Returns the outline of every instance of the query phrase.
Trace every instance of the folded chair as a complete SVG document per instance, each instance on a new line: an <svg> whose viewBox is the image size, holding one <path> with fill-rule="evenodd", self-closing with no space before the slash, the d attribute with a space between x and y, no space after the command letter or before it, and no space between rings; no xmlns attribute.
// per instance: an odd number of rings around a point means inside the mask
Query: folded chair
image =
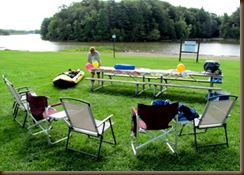
<svg viewBox="0 0 244 175"><path fill-rule="evenodd" d="M109 116L102 120L98 120L94 118L90 104L90 103L80 99L65 97L61 97L60 100L61 101L70 123L68 137L66 145L66 150L70 149L71 150L77 151L84 154L94 157L98 160L100 156L100 152L101 148L103 142L105 142L116 145L116 141L114 133L111 119L113 116L113 114L109 115ZM88 136L88 138L98 138L99 142L100 142L99 145L98 149L97 154L91 153L87 153L92 151L83 151L73 148L69 148L70 137L72 132L77 132L75 133L83 134ZM108 130L110 127L113 139L113 142L104 140L104 132Z"/></svg>
<svg viewBox="0 0 244 175"><path fill-rule="evenodd" d="M68 124L69 124L66 119L66 115L64 111L59 111L54 108L60 105L61 106L60 102L55 104L49 105L48 104L48 97L44 96L34 96L30 93L26 93L27 101L29 106L28 119L28 129L31 135L36 135L42 133L43 133L47 136L48 144L54 144L66 139L68 137L64 137L60 139L52 139L56 141L52 141L51 136L49 132L52 127L53 121L62 120L63 120Z"/></svg>
<svg viewBox="0 0 244 175"><path fill-rule="evenodd" d="M8 88L14 99L13 106L12 105L12 110L13 116L15 121L23 127L24 127L26 122L28 109L27 106L26 96L26 92L32 92L30 93L35 94L35 92L31 91L27 86L19 87L20 88L15 88L11 82L3 75L2 76L3 80L6 85ZM22 119L17 119L17 115L20 108L25 114L25 117Z"/></svg>
<svg viewBox="0 0 244 175"><path fill-rule="evenodd" d="M191 122L187 122L193 124L193 133L189 133L189 134L193 134L194 136L195 145L196 149L203 147L211 146L224 145L229 146L228 141L227 129L227 125L226 121L238 97L233 95L222 95L214 97L208 99L207 103L203 112L199 117L200 118L196 118ZM220 128L218 127L223 127L224 129L225 141L223 142L211 144L207 143L203 144L203 143L199 145L199 143L198 143L200 139L199 133L203 133L210 129L215 128ZM213 137L214 140L216 140L216 137ZM222 100L216 100L216 98L217 98ZM203 132L199 131L201 130L205 130ZM201 139L203 139L202 136Z"/></svg>
<svg viewBox="0 0 244 175"><path fill-rule="evenodd" d="M134 154L137 155L138 150L143 147L155 141L160 139L162 141L166 142L167 145L173 153L177 153L177 128L174 128L173 125L170 124L174 117L177 119L178 111L178 102L176 102L165 106L151 105L138 104L138 109L136 110L133 106L132 109L132 115L131 140L131 144ZM168 135L173 132L175 134L171 135L173 136L173 140L168 139ZM145 141L146 137L149 140ZM176 126L177 127L177 123Z"/></svg>

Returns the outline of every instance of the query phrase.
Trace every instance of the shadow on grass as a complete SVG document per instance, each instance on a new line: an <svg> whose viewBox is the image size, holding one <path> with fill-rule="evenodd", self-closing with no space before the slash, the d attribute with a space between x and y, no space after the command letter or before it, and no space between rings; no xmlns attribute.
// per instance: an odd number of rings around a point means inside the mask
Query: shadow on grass
<svg viewBox="0 0 244 175"><path fill-rule="evenodd" d="M131 148L128 143L121 143L114 147L111 145L103 144L101 152L101 160L97 161L93 158L71 150L65 151L65 142L62 142L56 145L51 146L47 145L45 141L26 139L25 143L21 143L22 147L18 147L19 153L18 161L24 162L28 168L26 170L30 171L32 166L35 167L35 171L208 171L212 170L217 171L240 171L238 163L234 167L235 161L227 159L233 157L238 157L240 153L232 151L235 149L227 148L223 146L204 148L197 151L195 150L193 142L189 143L187 147L181 148L179 144L179 151L177 155L173 154L168 148L165 143L160 142L156 142L148 146L143 148L139 151L137 156L134 156ZM81 140L75 144L81 149L85 149L92 152L96 150L97 142L95 141L89 141L85 139ZM221 166L230 161L231 162L231 166Z"/></svg>
<svg viewBox="0 0 244 175"><path fill-rule="evenodd" d="M175 89L171 88L161 94L157 97L153 97L153 88L148 89L140 94L138 95L135 94L135 90L133 86L126 85L122 86L117 84L112 84L114 85L109 85L105 87L98 89L92 92L89 88L85 91L88 93L105 94L111 95L117 97L115 96L121 97L121 96L140 99L142 98L147 99L153 100L158 99L168 99L172 101L177 101L181 102L182 101L192 103L190 102L205 104L206 102L205 95L206 97L207 92L202 91L200 92L195 90Z"/></svg>

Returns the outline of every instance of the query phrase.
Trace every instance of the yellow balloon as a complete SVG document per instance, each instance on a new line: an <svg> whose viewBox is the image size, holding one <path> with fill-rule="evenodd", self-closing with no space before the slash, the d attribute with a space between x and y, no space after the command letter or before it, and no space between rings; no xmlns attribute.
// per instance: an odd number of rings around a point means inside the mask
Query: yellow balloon
<svg viewBox="0 0 244 175"><path fill-rule="evenodd" d="M181 63L177 65L177 70L180 74L181 73L185 70L185 65Z"/></svg>
<svg viewBox="0 0 244 175"><path fill-rule="evenodd" d="M97 61L94 61L92 64L94 68L97 68L99 65Z"/></svg>

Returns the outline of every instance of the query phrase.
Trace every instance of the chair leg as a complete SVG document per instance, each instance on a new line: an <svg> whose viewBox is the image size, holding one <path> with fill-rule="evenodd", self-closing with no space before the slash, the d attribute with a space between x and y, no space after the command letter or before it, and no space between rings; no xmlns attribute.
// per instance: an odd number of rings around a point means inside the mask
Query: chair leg
<svg viewBox="0 0 244 175"><path fill-rule="evenodd" d="M112 134L115 146L117 144L116 141L115 135L113 129L112 125L110 125L111 127L110 126ZM111 123L110 122L110 124L111 124Z"/></svg>
<svg viewBox="0 0 244 175"><path fill-rule="evenodd" d="M68 148L68 145L71 134L71 129L69 129L68 135L66 143L65 150L69 149Z"/></svg>
<svg viewBox="0 0 244 175"><path fill-rule="evenodd" d="M12 109L12 114L14 115L17 105L16 100L13 104Z"/></svg>
<svg viewBox="0 0 244 175"><path fill-rule="evenodd" d="M195 147L197 151L198 146L197 145L197 139L196 136L197 138L196 134L197 135L196 131L196 127L193 127L194 133Z"/></svg>
<svg viewBox="0 0 244 175"><path fill-rule="evenodd" d="M227 147L229 147L228 141L227 128L226 124L224 124L225 135L226 143Z"/></svg>
<svg viewBox="0 0 244 175"><path fill-rule="evenodd" d="M180 136L184 135L182 134L183 130L186 125L187 124L182 124L181 130L180 131L179 136Z"/></svg>
<svg viewBox="0 0 244 175"><path fill-rule="evenodd" d="M14 110L13 117L14 115L14 120L23 127L24 127L24 123L22 123L17 119L18 109L19 111L19 107L18 104ZM24 122L25 122L25 121L24 120Z"/></svg>
<svg viewBox="0 0 244 175"><path fill-rule="evenodd" d="M99 160L100 156L100 152L103 140L103 135L100 136L100 141L97 155L97 162Z"/></svg>
<svg viewBox="0 0 244 175"><path fill-rule="evenodd" d="M28 113L29 112L25 111L26 115L25 113L24 123L23 121L23 126L22 126L24 129L27 118Z"/></svg>
<svg viewBox="0 0 244 175"><path fill-rule="evenodd" d="M194 136L196 151L198 148L210 146L226 145L228 146L226 147L229 147L228 143L228 139L227 130L226 124L224 124L223 127L224 127L225 137L226 142L224 143L220 142L222 143L218 143L212 144L202 145L198 146L197 141L197 136L195 135L199 134L196 132L196 127L194 127ZM206 133L207 129L207 127L205 130ZM204 133L205 132L201 132L199 133Z"/></svg>
<svg viewBox="0 0 244 175"><path fill-rule="evenodd" d="M14 121L15 120L16 120L17 115L19 107L18 106L17 104L13 112Z"/></svg>

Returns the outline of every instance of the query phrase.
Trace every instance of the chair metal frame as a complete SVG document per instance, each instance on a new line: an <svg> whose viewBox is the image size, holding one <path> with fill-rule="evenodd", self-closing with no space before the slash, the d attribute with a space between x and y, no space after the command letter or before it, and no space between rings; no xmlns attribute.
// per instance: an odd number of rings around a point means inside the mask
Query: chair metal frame
<svg viewBox="0 0 244 175"><path fill-rule="evenodd" d="M31 91L28 86L26 86L15 88L11 82L4 76L6 75L2 75L4 82L8 88L14 99L14 101L12 107L12 112L14 120L24 128L27 119L28 111L29 110L28 107L26 99L26 92L32 92L30 93L35 94L35 92ZM18 112L20 108L25 114L23 121L17 119Z"/></svg>
<svg viewBox="0 0 244 175"><path fill-rule="evenodd" d="M100 154L102 143L104 142L116 145L116 140L113 128L113 124L112 120L113 114L109 115L109 116L102 120L99 120L95 119L94 115L93 115L90 103L81 99L68 97L61 97L60 100L66 113L68 120L70 124L69 127L68 136L65 149L67 150L71 150L79 152L83 154L88 155L94 157L98 160L100 159ZM86 135L90 138L97 138L99 141L99 145L98 149L97 154L92 153L79 150L78 149L69 147L69 144L72 132L74 132ZM102 135L110 128L113 139L113 141L104 140L104 136Z"/></svg>
<svg viewBox="0 0 244 175"><path fill-rule="evenodd" d="M166 106L150 106L148 105L138 104L138 110L136 110L133 106L132 109L132 121L131 144L134 155L137 155L139 149L155 141L160 139L161 141L165 142L171 151L176 154L177 153L178 135L177 127L178 117L178 102L176 102ZM157 117L161 119L163 125L159 126L153 127L152 126L148 129L143 128L141 123L142 121L146 123L147 125L147 122L142 119L140 115L140 106L143 106L141 105L153 108L154 113L150 114L150 118ZM150 135L152 139L151 139L147 141L143 141L140 139L142 134ZM174 139L175 140L171 141L168 139L168 135L173 132L174 132ZM169 123L175 118L176 119L176 123L175 127ZM171 111L168 113L164 114L165 111ZM157 111L161 111L159 115ZM165 139L162 138L165 137ZM168 115L170 116L165 116Z"/></svg>

